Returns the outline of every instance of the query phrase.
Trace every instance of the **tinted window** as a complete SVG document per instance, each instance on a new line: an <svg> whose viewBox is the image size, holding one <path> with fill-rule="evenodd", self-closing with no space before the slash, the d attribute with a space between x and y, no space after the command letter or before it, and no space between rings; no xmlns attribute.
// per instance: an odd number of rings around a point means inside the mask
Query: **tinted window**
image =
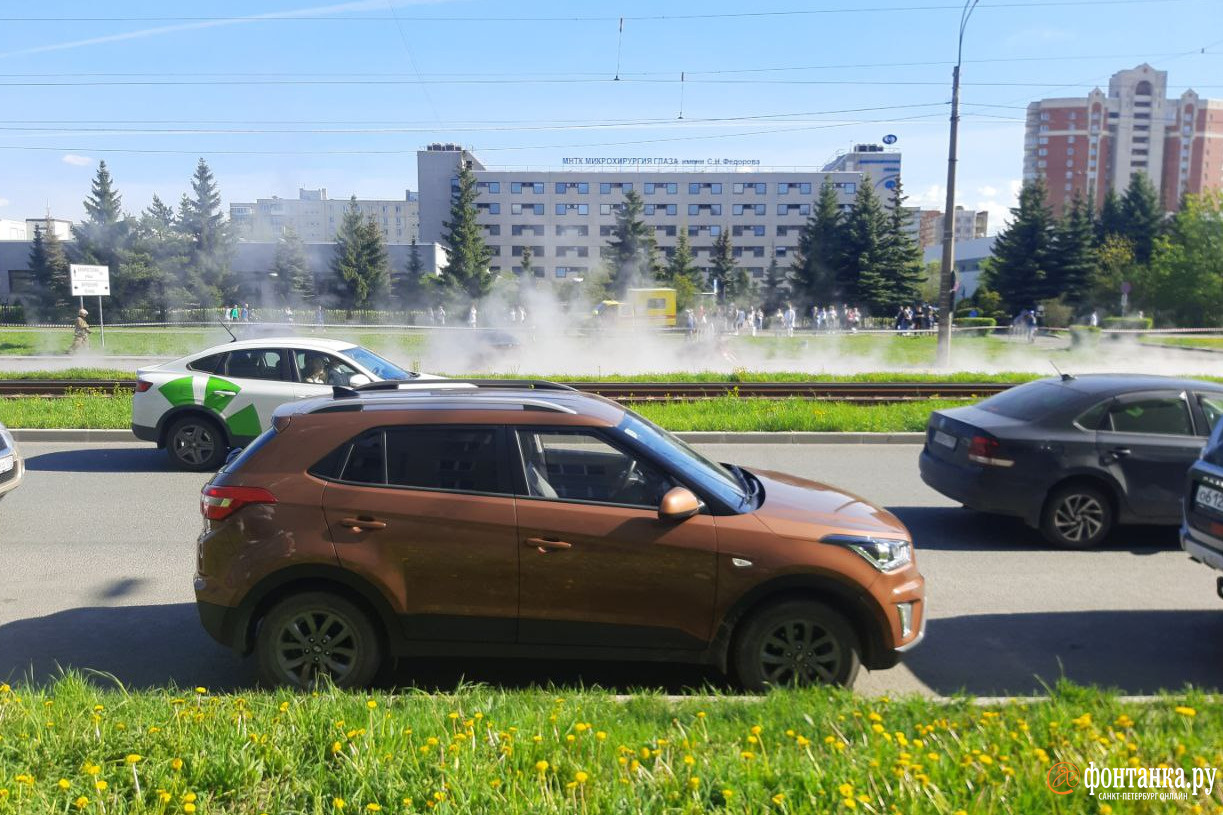
<svg viewBox="0 0 1223 815"><path fill-rule="evenodd" d="M226 374L231 377L267 380L281 380L283 366L282 353L280 349L244 349L230 352L226 368Z"/></svg>
<svg viewBox="0 0 1223 815"><path fill-rule="evenodd" d="M496 431L492 429L439 427L390 428L386 430L386 449L388 483L396 486L489 493L503 492Z"/></svg>
<svg viewBox="0 0 1223 815"><path fill-rule="evenodd" d="M1105 413L1112 399L1102 402L1092 407L1080 415L1075 421L1076 424L1084 429L1093 431L1098 430Z"/></svg>
<svg viewBox="0 0 1223 815"><path fill-rule="evenodd" d="M399 380L415 378L416 374L404 370L369 350L359 346L343 350L344 354L366 368L381 380Z"/></svg>
<svg viewBox="0 0 1223 815"><path fill-rule="evenodd" d="M1179 397L1157 397L1124 402L1113 406L1109 412L1109 421L1114 432L1138 433L1162 435L1193 435L1193 431L1187 403Z"/></svg>
<svg viewBox="0 0 1223 815"><path fill-rule="evenodd" d="M310 384L349 386L352 377L360 372L350 364L328 354L314 351L296 350L295 355L299 381Z"/></svg>
<svg viewBox="0 0 1223 815"><path fill-rule="evenodd" d="M518 436L528 494L534 497L564 500L574 500L655 508L668 490L675 486L674 481L647 462L641 461L612 445L597 435L584 431L548 430L541 431L521 430Z"/></svg>
<svg viewBox="0 0 1223 815"><path fill-rule="evenodd" d="M190 370L203 372L216 373L222 369L226 353L220 353L208 356L189 363L186 367Z"/></svg>
<svg viewBox="0 0 1223 815"><path fill-rule="evenodd" d="M386 477L383 438L383 432L380 430L367 433L357 439L353 444L341 477L345 481L370 484L386 484Z"/></svg>
<svg viewBox="0 0 1223 815"><path fill-rule="evenodd" d="M1011 388L979 403L977 408L996 414L1023 420L1039 419L1077 399L1079 395L1062 385L1043 382L1035 382Z"/></svg>
<svg viewBox="0 0 1223 815"><path fill-rule="evenodd" d="M1213 430L1217 423L1219 418L1223 415L1223 395L1210 395L1200 394L1198 397L1199 403L1208 424L1208 430Z"/></svg>

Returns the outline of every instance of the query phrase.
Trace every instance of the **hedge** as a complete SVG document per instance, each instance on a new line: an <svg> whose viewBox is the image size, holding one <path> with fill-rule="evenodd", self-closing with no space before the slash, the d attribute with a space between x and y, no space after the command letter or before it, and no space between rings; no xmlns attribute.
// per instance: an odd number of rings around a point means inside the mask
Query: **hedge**
<svg viewBox="0 0 1223 815"><path fill-rule="evenodd" d="M952 325L964 328L979 327L996 327L997 322L994 318L984 317L956 317Z"/></svg>
<svg viewBox="0 0 1223 815"><path fill-rule="evenodd" d="M1105 317L1102 321L1102 327L1106 329L1116 329L1147 330L1151 329L1153 325L1153 319L1148 317Z"/></svg>

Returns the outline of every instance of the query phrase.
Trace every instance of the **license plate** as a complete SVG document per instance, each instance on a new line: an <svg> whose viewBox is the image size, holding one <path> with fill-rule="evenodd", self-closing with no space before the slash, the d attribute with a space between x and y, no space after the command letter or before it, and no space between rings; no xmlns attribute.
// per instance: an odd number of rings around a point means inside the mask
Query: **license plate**
<svg viewBox="0 0 1223 815"><path fill-rule="evenodd" d="M1195 497L1195 505L1209 508L1217 512L1223 513L1223 492L1219 491L1203 485L1199 485Z"/></svg>
<svg viewBox="0 0 1223 815"><path fill-rule="evenodd" d="M15 459L12 455L8 456L0 457L0 473L4 473L8 472L14 468Z"/></svg>
<svg viewBox="0 0 1223 815"><path fill-rule="evenodd" d="M956 447L958 439L956 436L940 431L935 431L933 438L934 442L947 448L954 450Z"/></svg>

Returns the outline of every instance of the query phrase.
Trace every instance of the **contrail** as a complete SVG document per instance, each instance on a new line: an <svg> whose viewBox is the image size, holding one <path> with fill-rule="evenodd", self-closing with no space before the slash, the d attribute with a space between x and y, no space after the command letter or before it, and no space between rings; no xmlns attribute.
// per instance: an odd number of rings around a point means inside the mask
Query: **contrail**
<svg viewBox="0 0 1223 815"><path fill-rule="evenodd" d="M157 36L170 33L249 23L265 19L289 18L354 12L385 8L388 0L357 0L351 2L293 10L245 16L240 18L211 20L177 24L34 47L0 53L0 58L66 50L114 42ZM448 0L390 0L396 5L419 5Z"/></svg>

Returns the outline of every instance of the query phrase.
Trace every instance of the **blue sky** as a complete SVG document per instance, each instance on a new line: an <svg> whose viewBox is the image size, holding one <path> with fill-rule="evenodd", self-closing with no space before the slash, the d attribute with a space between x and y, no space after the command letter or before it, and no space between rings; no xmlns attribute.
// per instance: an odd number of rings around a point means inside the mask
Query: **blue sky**
<svg viewBox="0 0 1223 815"><path fill-rule="evenodd" d="M557 167L565 156L757 157L767 166L817 167L853 144L895 133L904 152L903 178L912 203L941 208L946 162L949 87L960 4L955 0L770 0L762 2L492 2L488 0L368 0L327 4L305 0L216 0L208 4L149 2L48 2L0 5L0 218L35 217L49 205L55 216L77 219L98 160L105 158L131 211L145 207L155 192L172 203L185 191L198 156L208 159L227 203L324 186L332 197L398 198L415 185L415 150L432 141L461 141L490 166ZM1169 72L1170 96L1192 86L1205 96L1223 97L1223 19L1218 0L980 0L966 37L958 197L966 206L992 209L994 224L1011 202L1021 174L1023 105L1035 98L1084 94L1115 71L1146 61Z"/></svg>

